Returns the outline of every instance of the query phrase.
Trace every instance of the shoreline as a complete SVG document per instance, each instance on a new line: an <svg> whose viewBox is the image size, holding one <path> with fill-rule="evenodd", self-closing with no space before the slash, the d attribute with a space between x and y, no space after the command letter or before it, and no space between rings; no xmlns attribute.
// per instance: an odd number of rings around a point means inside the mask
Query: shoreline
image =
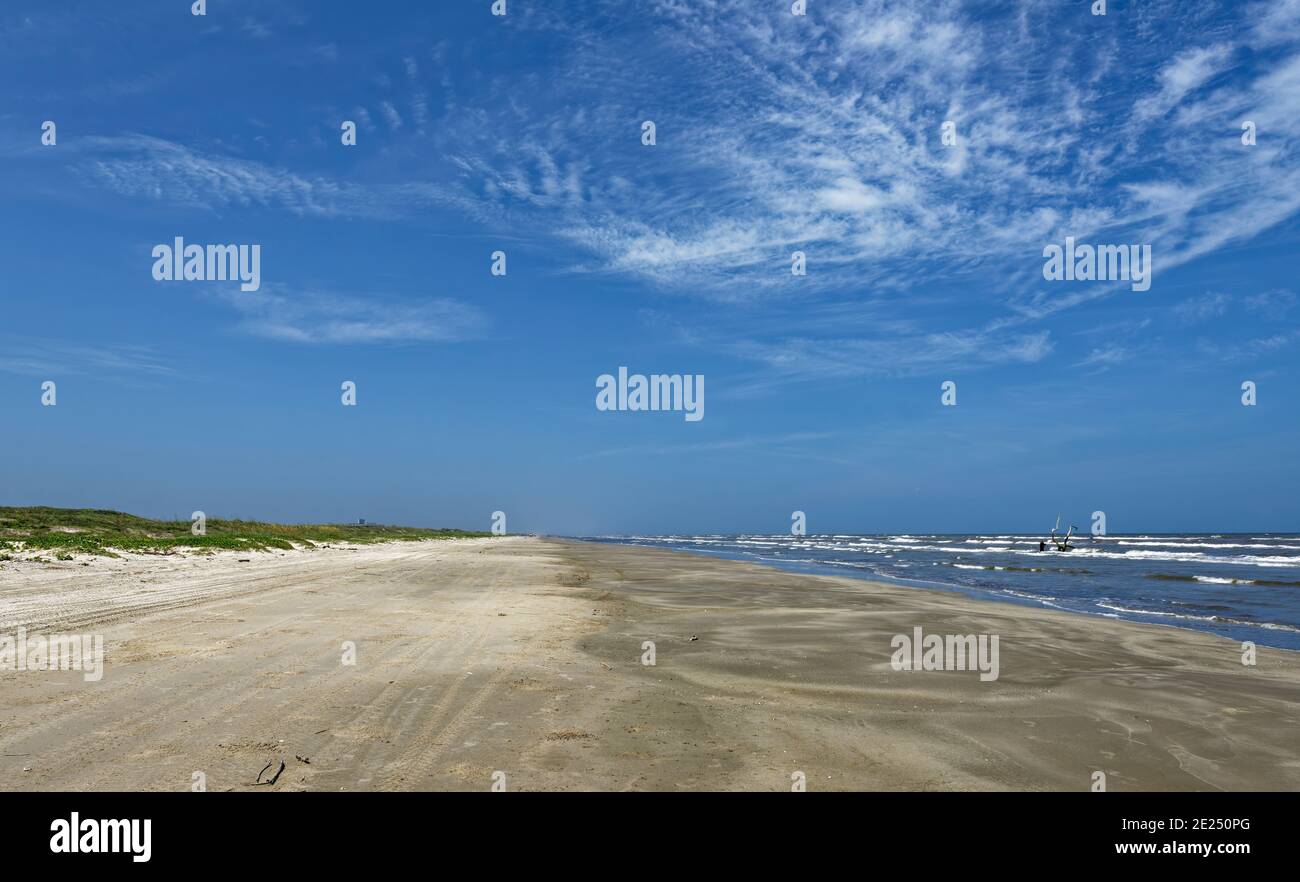
<svg viewBox="0 0 1300 882"><path fill-rule="evenodd" d="M1178 630L1205 635L1241 645L1242 641L1207 629L1161 621L1156 613L1137 613L1152 620L1129 618L1053 605L1041 599L997 594L994 589L985 589L919 579L910 580L912 584L900 577L889 577L873 574L869 577L842 573L839 568L831 564L791 564L786 566L774 561L747 560L729 553L694 549L674 548L657 548L605 538L556 537L543 537L559 541L582 542L666 551L763 567L790 574L846 579L871 585L876 584L899 589L941 592L979 603L1007 604L1018 607L1063 613L1075 616ZM1300 657L1300 649L1264 644L1272 651L1286 652Z"/></svg>
<svg viewBox="0 0 1300 882"><path fill-rule="evenodd" d="M1091 774L1104 771L1111 789L1300 789L1300 769L1289 734L1300 720L1300 659L1290 651L1261 647L1256 668L1242 665L1238 645L1212 634L1019 605L983 602L955 592L900 587L848 577L803 575L763 565L667 550L615 545L626 554L573 554L602 567L612 566L624 582L635 567L644 574L635 580L660 586L652 597L655 608L671 600L671 616L650 620L722 629L728 650L771 671L757 695L768 702L778 683L792 698L780 717L791 727L818 718L826 734L816 752L844 774L865 746L871 756L881 756L879 774L857 779L845 789L1089 789ZM974 672L890 670L890 636L909 632L916 624L941 633L998 632L1002 638L1002 675L996 683L980 683ZM691 670L692 681L721 694L753 682L753 672L710 658L703 671ZM680 583L693 576L709 588L689 592ZM681 648L704 663L696 642Z"/></svg>
<svg viewBox="0 0 1300 882"><path fill-rule="evenodd" d="M1164 626L1216 635L1236 642L1300 652L1300 621L1286 619L1297 614L1293 601L1285 595L1267 596L1273 588L1289 591L1300 586L1297 580L1276 581L1254 574L1225 578L1184 573L1152 572L1146 559L1134 559L1133 565L1148 571L1106 572L1085 555L1079 558L1051 553L1045 561L1020 548L889 547L885 558L917 552L957 552L956 559L880 562L852 546L828 548L799 546L808 557L794 557L795 548L749 549L750 545L766 546L790 537L738 534L734 536L654 537L581 537L576 540L680 552L772 567L790 573L841 577L907 588L946 591L976 600L1063 611L1093 617ZM808 543L847 539L875 541L877 536L809 536ZM1148 582L1172 586L1154 600ZM988 563L970 554L1007 552ZM1056 582L1020 582L1028 572ZM1169 569L1188 565L1181 559L1155 567ZM963 578L959 571L979 571L982 578ZM1125 546L1128 537L1116 534L1108 540ZM1214 596L1226 584L1234 589L1233 594ZM1233 562L1225 559L1199 562L1207 566ZM937 572L935 578L917 577L913 573ZM1027 537L996 536L999 541ZM897 537L887 536L879 540L890 543ZM925 564L940 565L938 572ZM1058 574L1070 574L1064 582ZM1063 566L1077 561L1079 567Z"/></svg>
<svg viewBox="0 0 1300 882"><path fill-rule="evenodd" d="M81 622L104 638L103 680L87 684L77 671L4 673L0 690L0 788L23 790L188 790L197 771L211 790L489 790L500 775L509 790L789 790L798 775L810 790L1090 790L1099 771L1109 790L1300 790L1294 735L1300 720L1300 661L1290 652L1261 647L1255 667L1244 666L1236 647L1211 634L976 600L960 594L895 586L842 576L817 576L687 553L567 539L514 536L325 550L251 560L137 560L97 574L91 566L57 584L17 586L12 569L0 573L0 621L17 622L19 609L46 609L50 624ZM893 670L891 640L920 626L926 635L996 635L1000 654L995 680L976 670ZM254 782L269 759L284 759L288 771L270 788ZM344 642L355 644L355 664L342 661Z"/></svg>

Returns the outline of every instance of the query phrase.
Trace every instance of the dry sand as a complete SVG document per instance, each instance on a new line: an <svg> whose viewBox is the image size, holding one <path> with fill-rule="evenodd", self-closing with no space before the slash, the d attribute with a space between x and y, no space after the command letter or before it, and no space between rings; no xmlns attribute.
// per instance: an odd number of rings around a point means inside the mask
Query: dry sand
<svg viewBox="0 0 1300 882"><path fill-rule="evenodd" d="M1094 771L1105 771L1109 790L1300 789L1300 655L1264 648L1255 667L1242 665L1240 644L1205 634L975 600L947 593L804 575L684 553L521 537L266 554L100 559L53 564L10 562L0 567L0 632L102 633L107 653L103 680L88 684L79 672L0 672L0 789L188 790L197 771L211 790L489 789L500 771L509 790L789 790L794 772L804 773L809 790L1089 789ZM890 668L891 638L920 626L928 633L1000 635L1000 678L983 683L975 671L896 672ZM272 757L287 763L276 785L256 787L256 775ZM640 664L646 640L655 642L656 666ZM356 645L356 665L341 664L345 640Z"/></svg>

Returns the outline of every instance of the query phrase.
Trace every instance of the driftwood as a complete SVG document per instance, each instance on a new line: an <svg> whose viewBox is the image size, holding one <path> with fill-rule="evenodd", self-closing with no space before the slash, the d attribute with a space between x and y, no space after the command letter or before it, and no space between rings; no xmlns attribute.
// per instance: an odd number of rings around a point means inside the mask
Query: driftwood
<svg viewBox="0 0 1300 882"><path fill-rule="evenodd" d="M265 767L259 772L255 783L258 785L273 785L278 779L285 769L285 764L283 760L279 760L279 767L275 772L272 777L265 781L262 780L262 776L277 762L273 759L267 763Z"/></svg>

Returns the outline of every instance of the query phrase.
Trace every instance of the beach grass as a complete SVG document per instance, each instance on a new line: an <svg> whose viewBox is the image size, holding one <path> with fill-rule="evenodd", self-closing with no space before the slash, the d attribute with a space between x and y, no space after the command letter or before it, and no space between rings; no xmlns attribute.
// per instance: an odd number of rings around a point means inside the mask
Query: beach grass
<svg viewBox="0 0 1300 882"><path fill-rule="evenodd" d="M449 529L430 529L372 524L326 524L296 525L240 520L207 519L205 535L192 535L191 522L155 520L110 510L39 507L0 507L0 552L49 550L61 556L77 553L112 556L119 551L143 553L167 553L178 548L265 551L275 549L309 548L328 543L368 544L377 542L482 537L489 533Z"/></svg>

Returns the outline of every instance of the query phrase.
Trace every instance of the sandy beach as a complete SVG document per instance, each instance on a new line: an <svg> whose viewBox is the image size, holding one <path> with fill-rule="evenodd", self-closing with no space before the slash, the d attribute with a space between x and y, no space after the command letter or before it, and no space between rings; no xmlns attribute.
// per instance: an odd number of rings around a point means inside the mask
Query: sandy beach
<svg viewBox="0 0 1300 882"><path fill-rule="evenodd" d="M972 599L948 593L788 572L686 553L528 537L503 537L243 554L89 557L47 564L13 560L0 567L0 633L102 634L105 655L102 679L90 683L77 671L0 671L0 788L8 790L189 790L200 772L208 790L489 790L495 781L511 790L787 790L801 775L809 790L1090 790L1095 772L1105 773L1107 790L1300 790L1300 655L1261 647L1255 666L1243 665L1241 644L1207 634ZM998 679L986 681L974 670L897 671L891 639L919 627L929 634L999 636ZM273 786L254 783L268 761L286 766ZM642 664L650 641L655 664Z"/></svg>

